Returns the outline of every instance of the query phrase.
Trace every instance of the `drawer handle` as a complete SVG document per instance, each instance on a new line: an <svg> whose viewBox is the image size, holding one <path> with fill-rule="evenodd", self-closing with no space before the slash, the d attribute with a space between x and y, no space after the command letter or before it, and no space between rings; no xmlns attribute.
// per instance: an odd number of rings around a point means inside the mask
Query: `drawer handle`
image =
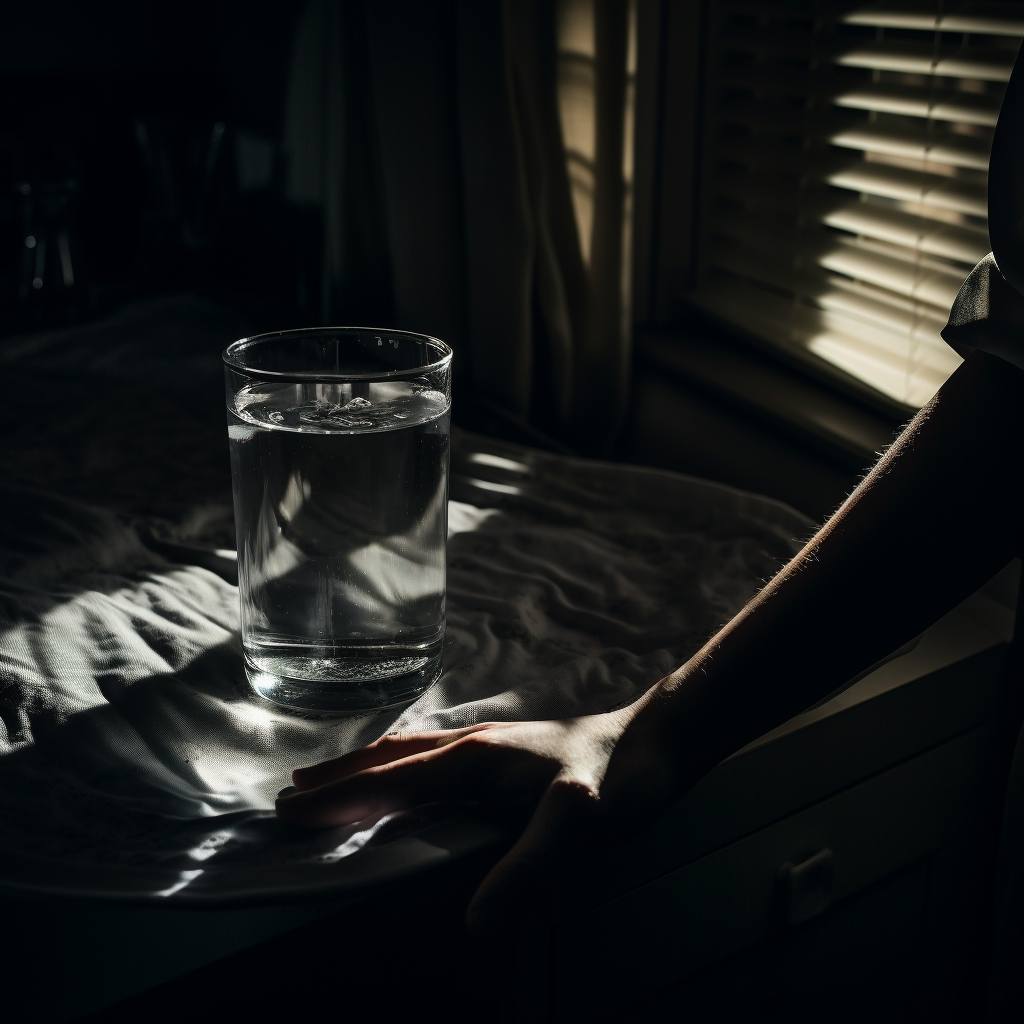
<svg viewBox="0 0 1024 1024"><path fill-rule="evenodd" d="M826 847L799 863L787 862L780 867L778 875L783 898L784 915L789 924L798 924L815 917L830 906L834 898L834 855L832 850Z"/></svg>

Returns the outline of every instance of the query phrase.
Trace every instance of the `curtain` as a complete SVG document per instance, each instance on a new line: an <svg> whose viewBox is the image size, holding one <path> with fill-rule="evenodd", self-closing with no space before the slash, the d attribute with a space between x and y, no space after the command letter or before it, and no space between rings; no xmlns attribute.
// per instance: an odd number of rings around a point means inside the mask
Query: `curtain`
<svg viewBox="0 0 1024 1024"><path fill-rule="evenodd" d="M621 422L627 401L630 343L629 268L633 23L631 0L310 0L295 34L284 130L288 199L321 210L324 228L322 322L371 324L425 332L449 341L456 353L456 395L468 392L591 453L606 449Z"/></svg>

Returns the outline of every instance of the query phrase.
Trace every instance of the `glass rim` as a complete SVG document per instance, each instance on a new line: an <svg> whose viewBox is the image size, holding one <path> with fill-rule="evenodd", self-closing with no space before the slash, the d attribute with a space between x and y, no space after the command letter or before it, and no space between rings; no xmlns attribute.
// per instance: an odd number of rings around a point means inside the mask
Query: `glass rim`
<svg viewBox="0 0 1024 1024"><path fill-rule="evenodd" d="M239 373L259 379L284 382L293 381L349 381L356 380L375 381L401 379L446 369L452 360L453 351L443 340L422 333L373 327L346 326L297 328L260 334L238 339L227 346L222 353L222 360L225 366ZM418 367L362 373L326 370L320 371L280 371L259 369L248 366L240 357L247 349L274 339L286 339L290 337L352 333L356 332L400 336L426 342L437 347L441 355L439 359Z"/></svg>

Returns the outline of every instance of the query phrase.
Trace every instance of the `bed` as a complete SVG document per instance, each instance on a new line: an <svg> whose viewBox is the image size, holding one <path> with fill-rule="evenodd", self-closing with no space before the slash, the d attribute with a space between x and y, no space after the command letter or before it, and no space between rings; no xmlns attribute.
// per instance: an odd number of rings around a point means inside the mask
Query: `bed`
<svg viewBox="0 0 1024 1024"><path fill-rule="evenodd" d="M441 679L413 705L362 716L327 717L286 712L254 695L245 682L238 639L236 569L219 352L246 328L228 309L183 294L134 306L108 321L0 342L3 518L0 540L0 897L23 918L22 931L68 949L61 987L21 985L14 1004L36 1021L67 1021L291 928L337 913L456 863L493 859L510 839L508 824L482 807L436 805L336 829L304 831L278 823L271 809L292 768L345 752L390 732L598 712L625 705L686 658L795 552L815 524L779 502L664 471L568 458L454 430L449 515L448 626ZM995 704L1011 613L982 595L909 654L722 765L644 839L596 859L566 892L539 947L557 951L552 961L518 967L525 1000L542 1000L553 1019L587 1019L630 1004L765 939L778 916L776 873L783 859L816 857L829 823L872 811L836 811L838 794L982 729ZM808 896L814 913L922 859L973 827L962 794L938 803L927 843L858 854L860 869L837 868L841 885ZM614 936L644 934L653 942L673 901L697 915L665 975L643 976L644 942L622 940L638 959L633 968ZM940 684L948 687L942 715L918 713ZM28 976L44 969L27 951L9 962ZM87 949L97 928L118 938L99 953ZM984 782L983 743L970 778ZM600 985L591 984L593 964L606 954ZM859 742L881 728L890 742ZM750 896L735 903L746 877Z"/></svg>

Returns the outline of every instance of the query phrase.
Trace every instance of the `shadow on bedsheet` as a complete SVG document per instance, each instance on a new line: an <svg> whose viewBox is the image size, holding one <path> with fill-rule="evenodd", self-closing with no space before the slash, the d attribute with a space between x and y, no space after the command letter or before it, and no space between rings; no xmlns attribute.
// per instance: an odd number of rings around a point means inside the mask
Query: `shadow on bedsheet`
<svg viewBox="0 0 1024 1024"><path fill-rule="evenodd" d="M324 882L323 869L368 846L391 842L434 819L430 809L334 829L312 831L284 825L273 816L272 799L290 780L291 768L370 741L387 729L400 712L326 721L283 714L251 693L245 681L237 644L231 641L205 652L177 673L155 675L126 684L119 680L95 679L106 702L68 715L35 715L18 748L0 758L0 883L9 887L115 897L243 898L255 891L269 894L302 876L311 889Z"/></svg>

